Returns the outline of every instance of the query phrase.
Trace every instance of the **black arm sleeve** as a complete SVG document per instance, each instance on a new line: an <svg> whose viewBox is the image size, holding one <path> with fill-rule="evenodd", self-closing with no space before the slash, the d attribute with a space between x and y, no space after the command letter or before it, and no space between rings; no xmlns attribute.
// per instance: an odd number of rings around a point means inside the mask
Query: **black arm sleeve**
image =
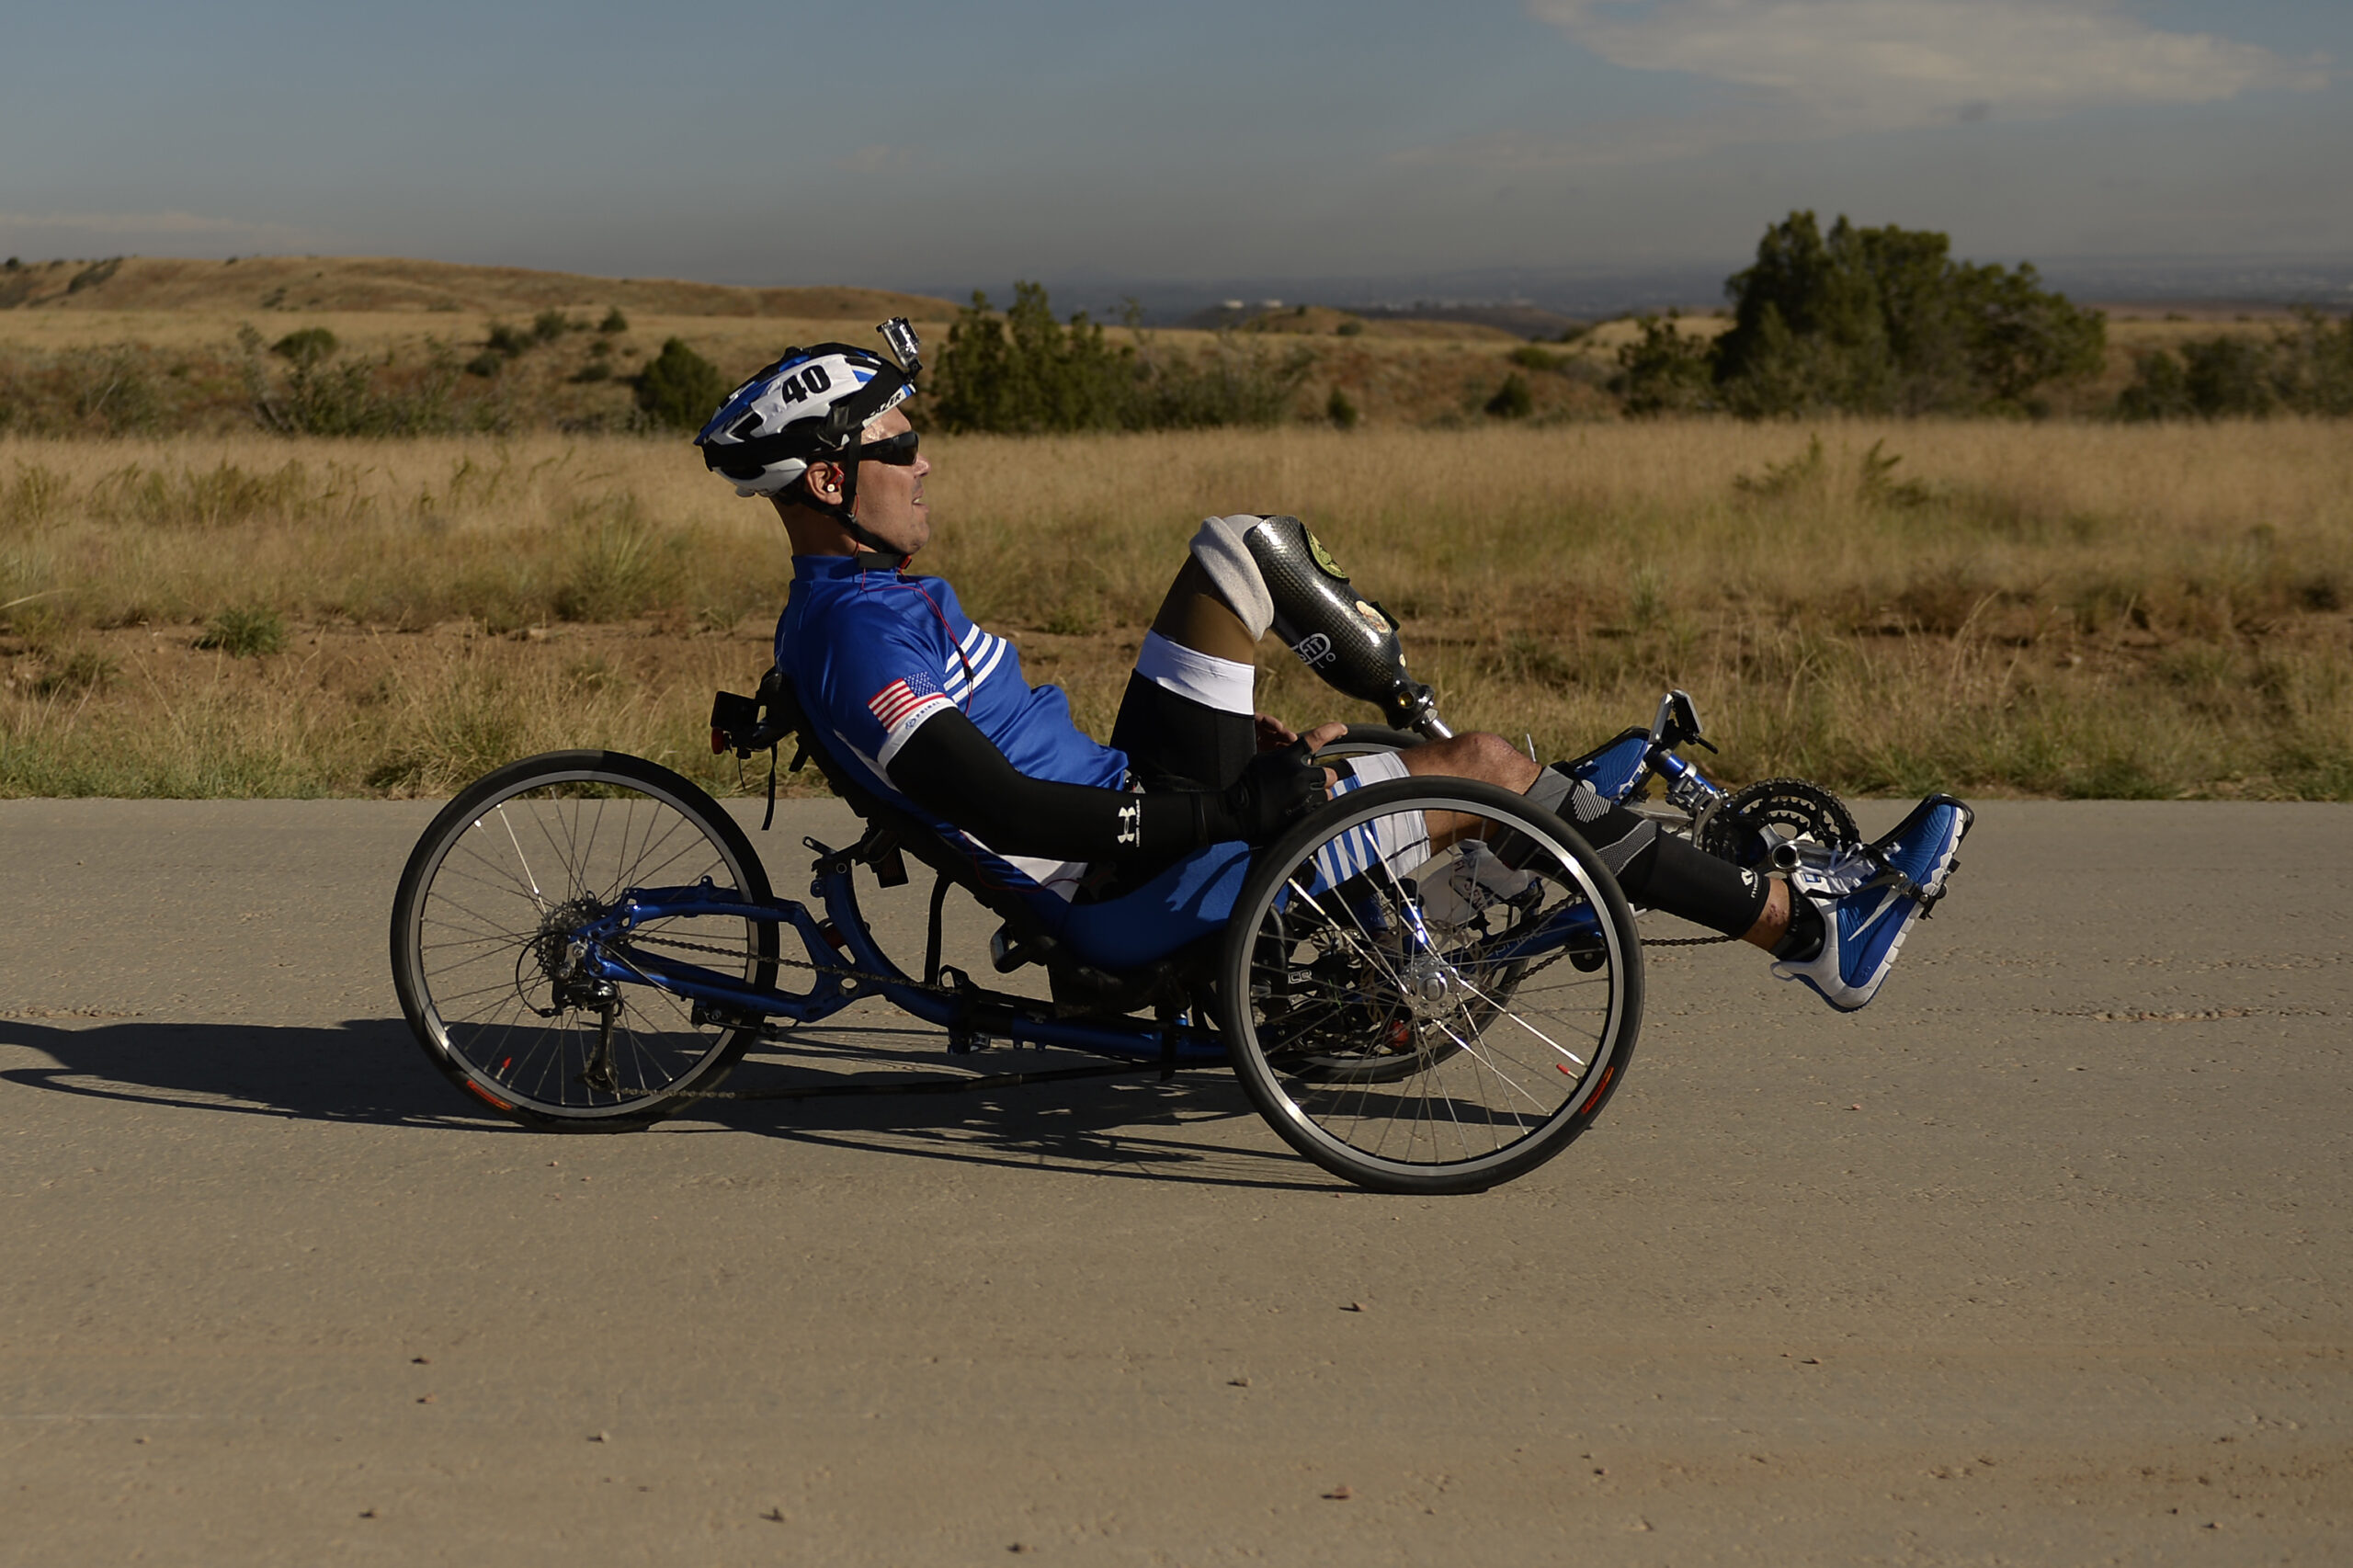
<svg viewBox="0 0 2353 1568"><path fill-rule="evenodd" d="M911 801L970 833L1000 853L1091 862L1161 859L1206 844L1243 837L1240 826L1220 795L1186 791L1146 795L1038 779L1019 773L995 744L961 711L945 710L924 722L891 760L890 779Z"/></svg>

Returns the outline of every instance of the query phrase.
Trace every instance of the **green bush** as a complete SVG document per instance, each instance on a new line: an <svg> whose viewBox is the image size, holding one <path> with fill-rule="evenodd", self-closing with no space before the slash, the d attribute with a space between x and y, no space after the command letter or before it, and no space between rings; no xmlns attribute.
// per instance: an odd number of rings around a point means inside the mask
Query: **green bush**
<svg viewBox="0 0 2353 1568"><path fill-rule="evenodd" d="M1227 334L1204 354L1139 355L1137 376L1129 392L1120 427L1133 430L1173 429L1273 425L1290 415L1299 390L1316 362L1313 351L1302 346L1281 351L1264 340L1243 341Z"/></svg>
<svg viewBox="0 0 2353 1568"><path fill-rule="evenodd" d="M494 323L490 325L485 337L485 349L510 358L518 357L534 346L535 339L528 333L501 323Z"/></svg>
<svg viewBox="0 0 2353 1568"><path fill-rule="evenodd" d="M1325 416L1333 426L1341 430L1353 430L1359 422L1360 413L1357 405L1341 388L1336 385L1332 389L1325 403Z"/></svg>
<svg viewBox="0 0 2353 1568"><path fill-rule="evenodd" d="M225 609L211 619L195 645L201 649L218 650L233 657L256 657L281 652L287 643L287 628L278 611L266 607L246 607Z"/></svg>
<svg viewBox="0 0 2353 1568"><path fill-rule="evenodd" d="M1193 428L1276 423L1286 416L1313 362L1313 351L1301 347L1287 353L1226 336L1205 356L1161 352L1139 331L1131 344L1108 344L1103 327L1082 312L1059 324L1043 285L1018 281L1013 305L999 318L981 290L961 312L931 380L931 414L949 430L1040 433L1086 430Z"/></svg>
<svg viewBox="0 0 2353 1568"><path fill-rule="evenodd" d="M530 332L531 339L540 343L552 342L582 324L572 322L561 309L550 308L539 312L534 318Z"/></svg>
<svg viewBox="0 0 2353 1568"><path fill-rule="evenodd" d="M281 337L271 347L271 352L298 365L314 365L335 355L341 345L331 330L321 325L295 331Z"/></svg>
<svg viewBox="0 0 2353 1568"><path fill-rule="evenodd" d="M2320 311L2308 308L2298 312L2298 326L2280 333L2275 340L2274 382L2285 404L2300 413L2341 416L2353 415L2353 312L2333 322Z"/></svg>
<svg viewBox="0 0 2353 1568"><path fill-rule="evenodd" d="M2276 332L2268 342L2227 335L2182 342L2177 352L2159 349L2137 356L2134 381L2120 393L2114 412L2121 420L2144 421L2181 418L2265 417L2278 411L2338 416L2353 414L2353 315L2335 322L2317 311L2305 310L2295 326Z"/></svg>
<svg viewBox="0 0 2353 1568"><path fill-rule="evenodd" d="M657 425L672 429L697 430L707 421L731 389L716 367L692 349L683 339L674 336L665 340L660 352L633 381L637 405Z"/></svg>
<svg viewBox="0 0 2353 1568"><path fill-rule="evenodd" d="M1103 327L1082 312L1074 313L1066 329L1055 320L1044 285L1017 281L1015 301L1001 318L993 313L985 293L977 290L952 326L933 381L933 414L947 429L1026 433L1119 428L1136 371L1134 350L1106 344Z"/></svg>
<svg viewBox="0 0 2353 1568"><path fill-rule="evenodd" d="M455 425L452 394L459 369L447 347L428 338L429 356L422 373L380 385L377 367L367 360L334 361L334 335L322 328L304 329L283 339L272 348L291 363L282 388L274 385L259 353L260 335L248 325L238 334L245 354L243 378L255 416L265 427L292 436L411 435L448 430Z"/></svg>
<svg viewBox="0 0 2353 1568"><path fill-rule="evenodd" d="M94 263L78 272L68 281L67 293L77 293L85 289L102 284L111 278L119 269L124 257L117 256Z"/></svg>
<svg viewBox="0 0 2353 1568"><path fill-rule="evenodd" d="M1529 385L1525 378L1516 370L1508 374L1495 392L1483 403L1483 412L1492 417L1509 418L1522 418L1532 413L1533 400Z"/></svg>
<svg viewBox="0 0 2353 1568"><path fill-rule="evenodd" d="M596 329L602 335L615 335L628 332L630 325L629 321L619 306L612 306Z"/></svg>
<svg viewBox="0 0 2353 1568"><path fill-rule="evenodd" d="M79 423L98 423L111 435L150 430L156 425L162 403L152 376L153 358L127 344L110 347L71 350L60 358L74 381L72 407Z"/></svg>
<svg viewBox="0 0 2353 1568"><path fill-rule="evenodd" d="M118 662L99 650L80 648L49 664L30 683L34 695L46 698L71 695L99 690L112 681L118 672Z"/></svg>
<svg viewBox="0 0 2353 1568"><path fill-rule="evenodd" d="M1619 395L1628 415L1644 416L1693 412L1714 406L1711 344L1678 331L1676 312L1664 318L1647 314L1638 320L1640 337L1617 350L1618 372L1609 381L1609 390Z"/></svg>

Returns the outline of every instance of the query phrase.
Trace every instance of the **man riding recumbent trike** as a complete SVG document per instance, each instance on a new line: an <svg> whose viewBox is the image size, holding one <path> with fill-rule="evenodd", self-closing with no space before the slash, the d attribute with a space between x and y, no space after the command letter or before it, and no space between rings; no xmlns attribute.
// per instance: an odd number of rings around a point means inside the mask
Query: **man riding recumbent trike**
<svg viewBox="0 0 2353 1568"><path fill-rule="evenodd" d="M1259 1111L1297 1151L1353 1183L1387 1191L1474 1191L1534 1168L1588 1127L1621 1079L1640 1028L1644 983L1631 898L1774 951L1775 971L1851 1009L1875 994L1912 925L1943 895L1969 810L1937 795L1870 846L1834 795L1795 779L1725 793L1679 753L1705 741L1689 698L1671 692L1649 727L1546 768L1494 734L1452 734L1405 665L1394 628L1294 517L1244 515L1205 521L1145 641L1108 746L1076 731L1059 689L1028 686L1007 644L966 619L949 585L906 569L932 535L915 436L900 410L917 365L912 332L886 326L898 362L838 343L789 353L733 392L699 437L708 465L745 494L772 500L792 540L796 578L758 695L718 698L712 744L744 756L782 744L815 766L865 823L855 846L813 849L812 905L776 897L743 829L700 789L656 764L605 752L556 753L502 767L460 794L425 833L402 879L391 930L395 987L426 1055L462 1089L525 1124L560 1131L637 1129L709 1097L754 1040L822 1040L813 1025L873 997L941 1029L953 1054L997 1042L1073 1050L1161 1071L1231 1064ZM1384 729L1328 724L1299 737L1252 710L1255 645L1270 628L1336 688L1381 708ZM909 855L935 873L924 964L912 973L882 951L858 905L858 872L902 884ZM998 991L941 960L943 902L957 888L996 917L992 969L1043 968L1048 997Z"/></svg>

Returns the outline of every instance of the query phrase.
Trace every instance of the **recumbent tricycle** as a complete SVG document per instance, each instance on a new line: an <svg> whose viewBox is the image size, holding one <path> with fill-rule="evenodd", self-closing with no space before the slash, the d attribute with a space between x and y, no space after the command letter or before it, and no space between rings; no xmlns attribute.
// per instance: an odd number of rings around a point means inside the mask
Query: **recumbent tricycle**
<svg viewBox="0 0 2353 1568"><path fill-rule="evenodd" d="M1636 918L1608 869L1567 823L1509 791L1469 780L1418 777L1340 790L1265 848L1200 856L1138 889L1049 922L1017 892L992 883L958 847L866 790L842 768L774 669L753 698L718 695L712 744L744 758L790 743L861 816L864 835L841 849L809 839L813 905L777 896L745 832L706 791L659 764L608 751L553 752L502 766L461 791L434 820L409 858L392 911L391 963L404 1015L433 1064L483 1105L537 1130L574 1132L637 1130L710 1097L755 1040L823 1045L822 1022L872 997L940 1029L953 1056L999 1043L1089 1052L1114 1066L926 1078L912 1088L989 1087L1095 1072L1233 1067L1256 1108L1291 1147L1335 1175L1376 1191L1437 1193L1476 1191L1532 1170L1588 1128L1622 1080L1640 1030L1645 986ZM1861 835L1836 797L1806 781L1777 778L1727 793L1678 752L1707 744L1690 698L1670 691L1648 729L1631 729L1570 766L1605 798L1643 809L1714 854L1754 868L1852 859ZM1392 619L1370 604L1356 636L1277 631L1337 689L1381 705L1388 725L1353 727L1324 758L1400 749L1448 733L1428 687L1408 677ZM858 906L858 872L902 886L910 855L935 872L924 963L913 973L884 952ZM1042 966L1051 995L1011 994L941 960L943 904L959 888L1004 922L989 948L995 971ZM1154 938L1175 904L1226 912L1222 928L1168 949ZM875 1091L865 1084L739 1097Z"/></svg>

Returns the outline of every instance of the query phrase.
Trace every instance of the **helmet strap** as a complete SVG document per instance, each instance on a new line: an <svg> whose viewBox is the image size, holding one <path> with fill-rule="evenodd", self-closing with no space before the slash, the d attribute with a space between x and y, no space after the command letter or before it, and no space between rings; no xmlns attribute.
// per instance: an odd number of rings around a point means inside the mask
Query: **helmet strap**
<svg viewBox="0 0 2353 1568"><path fill-rule="evenodd" d="M859 443L853 443L847 452L840 455L847 460L839 463L843 472L841 503L821 501L804 482L803 490L805 498L801 504L831 517L869 551L904 559L906 553L886 542L858 521L855 512Z"/></svg>

